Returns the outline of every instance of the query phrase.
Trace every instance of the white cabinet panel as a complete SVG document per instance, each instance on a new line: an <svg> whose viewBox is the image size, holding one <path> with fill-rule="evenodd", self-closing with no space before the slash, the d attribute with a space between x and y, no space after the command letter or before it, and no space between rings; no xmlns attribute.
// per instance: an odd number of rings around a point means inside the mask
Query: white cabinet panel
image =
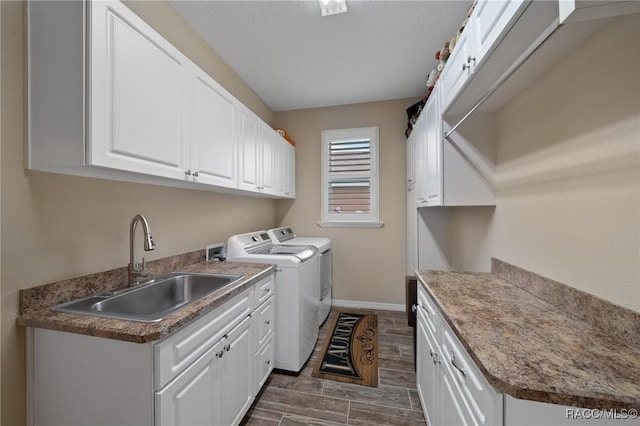
<svg viewBox="0 0 640 426"><path fill-rule="evenodd" d="M442 119L440 106L441 86L434 89L427 103L423 112L426 117L426 195L425 206L438 206L443 205L444 201L443 186L443 155Z"/></svg>
<svg viewBox="0 0 640 426"><path fill-rule="evenodd" d="M428 198L428 192L427 149L427 116L424 109L415 124L412 131L411 136L414 140L414 149L415 155L412 160L414 163L415 189L416 205L419 207L425 206Z"/></svg>
<svg viewBox="0 0 640 426"><path fill-rule="evenodd" d="M260 171L260 191L269 194L275 194L276 192L275 186L276 174L276 156L278 152L279 135L270 127L264 123L262 123L262 130L260 160L261 160Z"/></svg>
<svg viewBox="0 0 640 426"><path fill-rule="evenodd" d="M210 425L221 424L219 404L214 404L210 397L217 393L219 387L218 383L221 369L220 363L216 353L220 353L221 342L207 351L196 363L192 365L170 384L155 394L156 426L173 426Z"/></svg>
<svg viewBox="0 0 640 426"><path fill-rule="evenodd" d="M129 9L118 2L92 2L91 7L92 24L91 51L91 143L89 147L89 164L173 178L182 178L188 157L187 121L189 110L189 86L188 82L189 64L187 58L154 31Z"/></svg>
<svg viewBox="0 0 640 426"><path fill-rule="evenodd" d="M248 109L241 107L239 111L239 148L240 152L239 161L239 168L240 172L239 179L239 188L254 191L259 190L260 163L260 135L258 126L259 122L257 117Z"/></svg>
<svg viewBox="0 0 640 426"><path fill-rule="evenodd" d="M238 180L237 167L237 109L238 101L207 74L199 68L194 65L191 80L192 87L191 94L191 156L190 177L198 182L233 188L237 187Z"/></svg>
<svg viewBox="0 0 640 426"><path fill-rule="evenodd" d="M442 86L442 94L443 92L442 106L444 111L455 98L459 92L464 86L472 73L472 69L475 65L471 55L475 48L472 44L476 41L471 37L469 28L473 25L473 15L469 20L465 29L460 36L436 85L436 86Z"/></svg>
<svg viewBox="0 0 640 426"><path fill-rule="evenodd" d="M528 2L527 0L514 0L506 1L484 0L479 0L473 12L474 18L472 29L474 33L475 44L474 49L471 53L476 59L478 66L482 63L485 57L491 50L494 45L510 28L513 22L517 18Z"/></svg>
<svg viewBox="0 0 640 426"><path fill-rule="evenodd" d="M248 410L253 400L253 381L251 365L254 359L251 349L250 317L247 317L229 333L227 338L222 341L224 353L219 359L220 367L220 377L218 381L217 395L221 397L220 405L215 408L221 413L221 421L213 424L237 425Z"/></svg>
<svg viewBox="0 0 640 426"><path fill-rule="evenodd" d="M419 280L417 292L418 305L417 314L417 357L416 361L417 387L426 418L430 424L441 425L500 425L503 421L503 395L495 391L487 382L439 313L435 308L422 283Z"/></svg>

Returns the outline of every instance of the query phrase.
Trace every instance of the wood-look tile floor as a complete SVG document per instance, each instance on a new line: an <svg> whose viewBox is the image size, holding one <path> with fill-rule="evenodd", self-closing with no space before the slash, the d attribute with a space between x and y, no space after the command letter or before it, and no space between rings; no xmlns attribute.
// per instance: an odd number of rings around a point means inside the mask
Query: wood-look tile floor
<svg viewBox="0 0 640 426"><path fill-rule="evenodd" d="M334 308L320 330L320 334L314 352L300 374L296 376L275 372L271 376L242 422L243 426L284 425L425 425L415 384L414 359L412 328L408 326L405 312L381 311L370 311L358 309L340 308L340 310L352 312L374 312L378 315L379 375L379 387L369 387L316 378L311 375L327 334L339 310Z"/></svg>

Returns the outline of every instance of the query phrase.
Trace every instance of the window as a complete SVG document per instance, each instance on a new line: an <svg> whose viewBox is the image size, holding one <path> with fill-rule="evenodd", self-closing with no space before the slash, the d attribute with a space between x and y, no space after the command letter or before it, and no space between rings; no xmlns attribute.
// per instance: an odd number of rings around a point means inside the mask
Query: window
<svg viewBox="0 0 640 426"><path fill-rule="evenodd" d="M378 209L378 127L329 130L322 131L322 210L320 226L380 227Z"/></svg>

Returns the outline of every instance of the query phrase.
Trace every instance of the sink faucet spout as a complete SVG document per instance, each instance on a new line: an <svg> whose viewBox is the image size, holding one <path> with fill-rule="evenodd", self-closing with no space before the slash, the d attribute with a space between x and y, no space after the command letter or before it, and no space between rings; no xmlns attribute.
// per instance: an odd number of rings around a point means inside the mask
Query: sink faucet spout
<svg viewBox="0 0 640 426"><path fill-rule="evenodd" d="M142 224L144 237L144 242L143 246L145 251L150 251L155 249L155 246L147 219L142 214L137 214L133 219L130 226L130 252L129 275L129 285L139 284L139 277L144 277L149 275L149 271L146 269L144 257L143 256L141 264L136 261L135 238L135 232L139 221Z"/></svg>

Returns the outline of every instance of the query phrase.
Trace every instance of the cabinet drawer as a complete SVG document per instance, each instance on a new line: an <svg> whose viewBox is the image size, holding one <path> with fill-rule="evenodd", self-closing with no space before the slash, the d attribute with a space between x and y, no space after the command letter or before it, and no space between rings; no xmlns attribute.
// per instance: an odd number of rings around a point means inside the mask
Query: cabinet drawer
<svg viewBox="0 0 640 426"><path fill-rule="evenodd" d="M257 368L256 375L259 381L257 382L256 393L262 388L274 367L275 347L273 340L273 334L267 340L264 346L260 349L256 355Z"/></svg>
<svg viewBox="0 0 640 426"><path fill-rule="evenodd" d="M417 294L418 308L424 316L425 320L425 324L433 336L437 338L439 337L437 332L439 320L439 314L434 305L431 299L428 295L422 284L419 281Z"/></svg>
<svg viewBox="0 0 640 426"><path fill-rule="evenodd" d="M258 308L255 314L255 335L256 349L261 347L269 337L273 334L274 326L274 299L272 296L270 299Z"/></svg>
<svg viewBox="0 0 640 426"><path fill-rule="evenodd" d="M155 390L159 390L182 370L198 358L212 346L232 327L248 315L251 310L250 301L251 289L248 289L205 316L158 343L154 347L155 366L154 377Z"/></svg>
<svg viewBox="0 0 640 426"><path fill-rule="evenodd" d="M447 324L442 320L442 336L441 343L442 361L452 378L458 386L463 397L473 413L479 424L493 424L496 419L491 416L502 411L502 395L497 393L487 381Z"/></svg>
<svg viewBox="0 0 640 426"><path fill-rule="evenodd" d="M257 307L265 301L274 294L274 274L270 274L269 277L265 278L259 282L254 286L254 291L255 293L254 298L254 302L253 306Z"/></svg>

